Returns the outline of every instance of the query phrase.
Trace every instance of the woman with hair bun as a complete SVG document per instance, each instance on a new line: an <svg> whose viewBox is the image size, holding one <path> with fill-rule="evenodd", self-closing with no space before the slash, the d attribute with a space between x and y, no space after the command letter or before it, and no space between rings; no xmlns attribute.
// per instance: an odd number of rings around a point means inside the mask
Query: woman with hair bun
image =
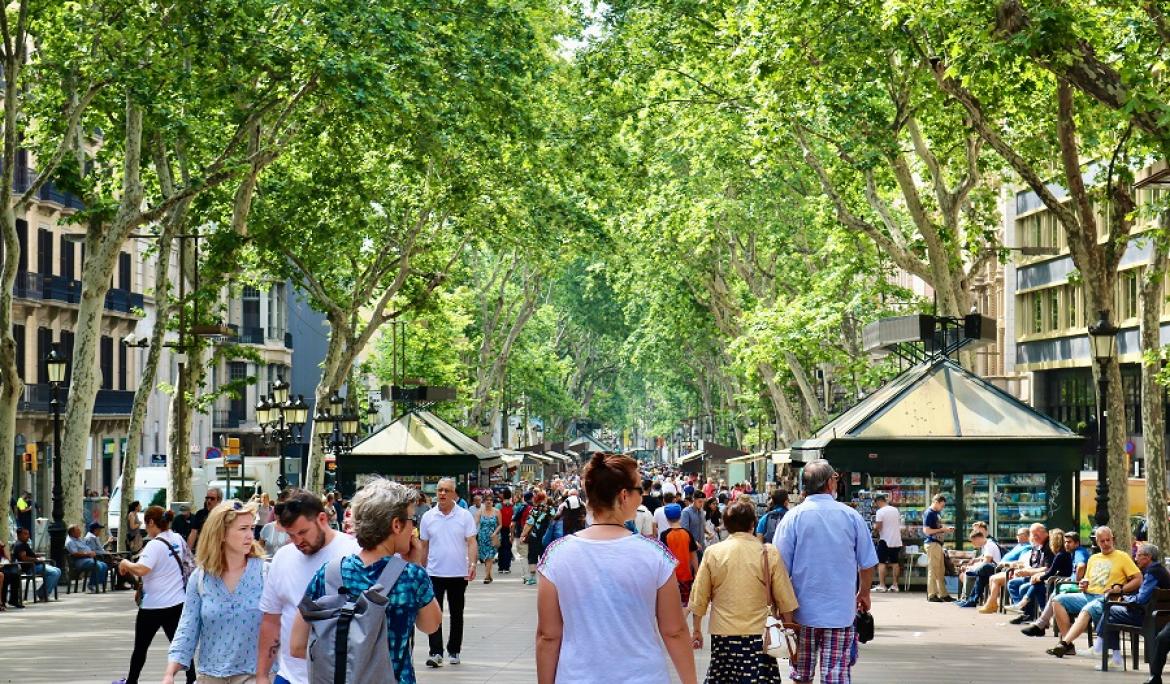
<svg viewBox="0 0 1170 684"><path fill-rule="evenodd" d="M539 684L571 682L585 684L619 681L628 684L668 684L671 670L665 662L668 654L682 684L697 683L694 657L675 575L676 559L657 541L629 531L624 524L634 518L643 494L636 461L628 456L596 452L584 470L584 486L593 525L549 544L538 566L538 616L536 658Z"/></svg>
<svg viewBox="0 0 1170 684"><path fill-rule="evenodd" d="M114 684L137 684L151 643L158 630L162 628L169 641L173 639L183 611L187 579L187 569L192 564L190 551L182 537L170 530L175 514L158 506L150 506L143 515L145 529L150 538L143 547L137 563L124 558L118 565L118 573L142 578L141 599L135 623L135 638L128 677ZM186 681L191 684L195 681L195 669L187 670Z"/></svg>

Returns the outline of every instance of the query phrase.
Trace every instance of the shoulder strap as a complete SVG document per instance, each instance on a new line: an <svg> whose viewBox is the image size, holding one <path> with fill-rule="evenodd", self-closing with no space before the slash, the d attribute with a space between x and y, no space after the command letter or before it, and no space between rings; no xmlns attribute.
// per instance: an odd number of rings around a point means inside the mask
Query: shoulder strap
<svg viewBox="0 0 1170 684"><path fill-rule="evenodd" d="M772 590L770 564L767 544L762 545L764 576L763 581L766 594L766 600L770 614L775 615L775 603Z"/></svg>
<svg viewBox="0 0 1170 684"><path fill-rule="evenodd" d="M398 556L393 556L388 562L378 579L376 585L381 587L384 594L388 594L395 585L403 572L407 564L403 559Z"/></svg>
<svg viewBox="0 0 1170 684"><path fill-rule="evenodd" d="M166 540L159 537L154 538L164 542L171 556L177 564L179 568L184 590L186 589L187 584L189 577L186 567L171 544Z"/></svg>
<svg viewBox="0 0 1170 684"><path fill-rule="evenodd" d="M327 563L325 574L325 595L340 593L342 586L341 569L341 565L343 558L338 558Z"/></svg>

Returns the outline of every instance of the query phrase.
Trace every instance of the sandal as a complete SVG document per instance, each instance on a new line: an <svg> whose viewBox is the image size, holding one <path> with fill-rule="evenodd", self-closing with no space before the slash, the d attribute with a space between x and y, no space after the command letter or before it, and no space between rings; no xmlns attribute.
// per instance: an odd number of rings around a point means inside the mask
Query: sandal
<svg viewBox="0 0 1170 684"><path fill-rule="evenodd" d="M492 577L488 577L484 579L484 584L490 584L493 582L493 578Z"/></svg>

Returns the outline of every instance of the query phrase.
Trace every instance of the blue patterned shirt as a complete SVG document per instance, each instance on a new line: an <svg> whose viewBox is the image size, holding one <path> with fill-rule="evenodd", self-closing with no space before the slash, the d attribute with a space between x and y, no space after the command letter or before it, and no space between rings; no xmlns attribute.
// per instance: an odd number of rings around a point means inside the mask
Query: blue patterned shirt
<svg viewBox="0 0 1170 684"><path fill-rule="evenodd" d="M415 621L418 612L435 598L431 581L424 568L412 563L408 563L388 596L387 612L387 633L389 653L393 669L400 684L416 684L411 653ZM351 596L376 584L390 557L382 558L367 567L356 553L342 558L341 573L342 583ZM316 573L307 588L305 596L313 601L325 595L325 564Z"/></svg>
<svg viewBox="0 0 1170 684"><path fill-rule="evenodd" d="M257 667L257 645L262 614L258 607L264 584L264 561L259 558L249 558L247 566L234 591L229 591L221 577L204 573L202 568L196 570L189 579L181 618L168 654L168 660L190 668L197 646L199 652L197 672L211 676L224 678L242 674L255 674Z"/></svg>

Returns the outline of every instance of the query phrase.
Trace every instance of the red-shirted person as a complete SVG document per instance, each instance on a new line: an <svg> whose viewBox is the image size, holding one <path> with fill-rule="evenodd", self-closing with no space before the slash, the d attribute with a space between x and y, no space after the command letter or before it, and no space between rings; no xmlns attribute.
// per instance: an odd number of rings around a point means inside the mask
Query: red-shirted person
<svg viewBox="0 0 1170 684"><path fill-rule="evenodd" d="M506 488L501 493L501 503L499 504L500 516L498 557L498 569L501 574L510 574L510 568L513 557L511 543L511 531L514 509L512 493L510 489Z"/></svg>
<svg viewBox="0 0 1170 684"><path fill-rule="evenodd" d="M675 570L675 574L678 582L684 613L689 603L691 589L698 567L698 546L695 539L689 531L681 527L682 507L674 503L664 506L666 518L669 524L669 528L661 533L660 540L671 552L678 561Z"/></svg>

